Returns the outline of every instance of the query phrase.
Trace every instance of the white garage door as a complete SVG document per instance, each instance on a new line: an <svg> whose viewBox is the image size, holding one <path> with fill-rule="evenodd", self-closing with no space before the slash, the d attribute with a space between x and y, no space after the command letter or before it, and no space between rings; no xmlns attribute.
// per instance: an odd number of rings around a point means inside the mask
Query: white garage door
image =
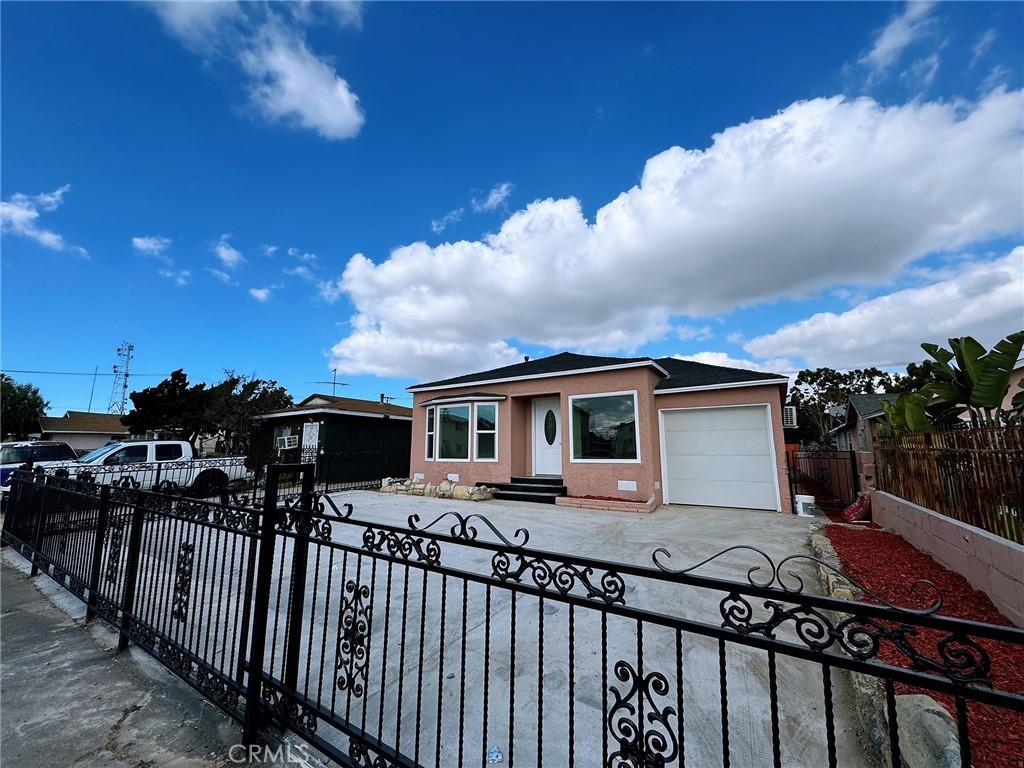
<svg viewBox="0 0 1024 768"><path fill-rule="evenodd" d="M666 501L670 503L774 510L778 509L776 472L772 459L772 449L766 409L763 405L662 411L664 458L663 476Z"/></svg>

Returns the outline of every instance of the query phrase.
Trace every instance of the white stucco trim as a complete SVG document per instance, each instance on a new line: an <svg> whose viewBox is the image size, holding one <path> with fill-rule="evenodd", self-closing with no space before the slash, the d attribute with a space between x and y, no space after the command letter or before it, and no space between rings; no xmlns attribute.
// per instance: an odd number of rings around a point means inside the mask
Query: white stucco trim
<svg viewBox="0 0 1024 768"><path fill-rule="evenodd" d="M493 402L501 402L508 398L504 395L496 395L460 396L455 395L448 397L441 397L422 403L420 407L431 407L437 405L444 405L457 403L480 402L486 403Z"/></svg>
<svg viewBox="0 0 1024 768"><path fill-rule="evenodd" d="M373 418L385 418L403 421L412 421L412 416L380 414L329 408L315 408L308 409L274 412L253 417L253 420L263 420L302 416L309 414L323 414L344 415Z"/></svg>
<svg viewBox="0 0 1024 768"><path fill-rule="evenodd" d="M770 456L775 481L776 513L782 513L781 491L779 469L775 444L775 436L773 427L771 403L746 403L744 404L731 404L707 406L689 406L658 409L659 433L659 446L661 462L661 486L663 503L669 504L669 491L667 479L667 455L665 439L664 413L688 410L706 410L726 408L757 407L764 407L769 440Z"/></svg>
<svg viewBox="0 0 1024 768"><path fill-rule="evenodd" d="M433 391L481 385L577 375L643 367L653 367L667 377L670 373L653 360L645 360L636 362L588 368L491 379L476 379L459 383L431 386L417 386L409 387L405 390L412 393Z"/></svg>
<svg viewBox="0 0 1024 768"><path fill-rule="evenodd" d="M656 389L652 391L654 395L703 391L734 388L739 388L756 386L777 385L788 385L788 379L771 379L769 380L757 380L708 385L662 389Z"/></svg>

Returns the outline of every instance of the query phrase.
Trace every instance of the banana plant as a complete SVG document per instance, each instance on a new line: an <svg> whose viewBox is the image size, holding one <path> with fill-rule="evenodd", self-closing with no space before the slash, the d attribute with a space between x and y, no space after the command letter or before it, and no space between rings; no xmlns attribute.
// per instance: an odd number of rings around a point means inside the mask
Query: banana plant
<svg viewBox="0 0 1024 768"><path fill-rule="evenodd" d="M999 424L1000 407L1009 387L1011 373L1024 345L1024 330L1009 335L988 351L972 337L952 338L948 340L952 351L930 343L921 344L923 350L934 359L933 375L935 379L920 389L918 394L925 398L927 414L935 421L946 421L967 411L974 426L995 426Z"/></svg>
<svg viewBox="0 0 1024 768"><path fill-rule="evenodd" d="M933 425L926 410L927 398L917 393L904 393L899 395L894 402L883 400L882 406L887 418L889 428L892 432L899 433L911 431L925 431L931 429Z"/></svg>

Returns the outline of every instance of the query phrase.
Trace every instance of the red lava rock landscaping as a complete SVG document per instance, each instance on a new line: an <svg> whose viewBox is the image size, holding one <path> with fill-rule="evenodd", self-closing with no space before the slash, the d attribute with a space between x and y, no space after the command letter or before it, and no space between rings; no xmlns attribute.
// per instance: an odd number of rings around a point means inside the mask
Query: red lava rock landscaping
<svg viewBox="0 0 1024 768"><path fill-rule="evenodd" d="M909 588L916 581L923 579L933 582L943 594L943 606L939 613L952 617L1013 627L1009 620L996 610L988 596L972 587L964 577L943 567L896 534L878 529L854 528L838 525L827 525L825 530L842 564L845 573L889 603L919 609L926 608L933 601L923 592L909 595ZM1021 768L1024 764L1024 715L989 705L968 702L968 720L971 736L973 765L977 768ZM1024 648L987 640L977 640L991 659L993 685L998 689L1024 694ZM917 650L937 659L937 643L943 635L939 630L922 629L914 640ZM954 697L896 683L896 693L926 693L938 701L955 717ZM896 666L909 667L908 659L884 641L879 652L879 660ZM875 602L866 595L864 601Z"/></svg>

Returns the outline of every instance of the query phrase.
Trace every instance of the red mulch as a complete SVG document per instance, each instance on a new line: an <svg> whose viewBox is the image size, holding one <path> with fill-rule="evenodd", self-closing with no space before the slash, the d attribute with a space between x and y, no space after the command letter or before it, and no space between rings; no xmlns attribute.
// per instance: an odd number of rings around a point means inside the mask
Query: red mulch
<svg viewBox="0 0 1024 768"><path fill-rule="evenodd" d="M896 534L880 530L828 525L825 530L842 564L845 573L885 600L896 605L920 609L927 607L932 601L924 594L908 594L909 586L921 578L933 582L943 593L942 615L1006 626L1014 625L994 607L988 596L972 587L964 577L943 567ZM1024 764L1024 715L990 705L968 702L968 715L974 768L1021 768ZM988 640L977 640L991 659L991 681L997 689L1024 694L1024 648ZM913 641L917 650L937 659L937 641L945 635L938 630L922 629ZM897 683L896 693L926 693L936 699L955 717L955 704L952 696L936 693ZM896 666L909 667L909 661L889 643L883 642L879 652L879 660ZM869 596L864 601L874 602Z"/></svg>
<svg viewBox="0 0 1024 768"><path fill-rule="evenodd" d="M592 500L613 501L638 503L636 499L631 499L622 497L618 497L594 495L582 495L578 496L573 496L569 498L574 498Z"/></svg>

